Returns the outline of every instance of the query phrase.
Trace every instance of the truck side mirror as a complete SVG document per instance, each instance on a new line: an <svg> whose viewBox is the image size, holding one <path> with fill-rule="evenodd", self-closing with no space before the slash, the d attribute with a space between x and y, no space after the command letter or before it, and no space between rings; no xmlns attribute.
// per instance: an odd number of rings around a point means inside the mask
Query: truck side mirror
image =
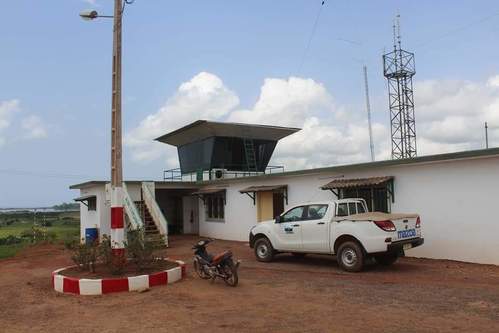
<svg viewBox="0 0 499 333"><path fill-rule="evenodd" d="M281 223L281 216L277 215L279 216L276 216L275 221L275 223Z"/></svg>

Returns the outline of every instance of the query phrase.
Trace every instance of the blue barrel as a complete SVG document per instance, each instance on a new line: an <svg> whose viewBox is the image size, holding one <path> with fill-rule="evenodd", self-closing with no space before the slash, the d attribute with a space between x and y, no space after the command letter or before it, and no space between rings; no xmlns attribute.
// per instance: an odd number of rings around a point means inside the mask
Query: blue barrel
<svg viewBox="0 0 499 333"><path fill-rule="evenodd" d="M98 228L86 228L85 231L85 242L88 244L90 244L98 240Z"/></svg>

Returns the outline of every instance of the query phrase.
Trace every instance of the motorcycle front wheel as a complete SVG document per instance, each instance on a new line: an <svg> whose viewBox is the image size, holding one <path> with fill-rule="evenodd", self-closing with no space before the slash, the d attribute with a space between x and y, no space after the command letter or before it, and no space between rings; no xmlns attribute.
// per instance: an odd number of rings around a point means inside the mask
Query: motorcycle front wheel
<svg viewBox="0 0 499 333"><path fill-rule="evenodd" d="M194 267L194 270L201 279L209 279L210 277L209 275L200 264L199 261L195 259L193 263Z"/></svg>
<svg viewBox="0 0 499 333"><path fill-rule="evenodd" d="M232 262L230 263L224 267L225 272L225 276L224 280L226 284L233 287L237 286L238 282L238 277L237 266Z"/></svg>

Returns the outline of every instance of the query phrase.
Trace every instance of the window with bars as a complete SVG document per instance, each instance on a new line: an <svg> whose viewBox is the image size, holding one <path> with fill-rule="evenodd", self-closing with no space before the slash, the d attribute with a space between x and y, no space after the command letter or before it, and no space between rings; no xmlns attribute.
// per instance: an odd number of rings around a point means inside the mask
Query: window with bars
<svg viewBox="0 0 499 333"><path fill-rule="evenodd" d="M207 221L211 221L224 222L225 218L225 198L224 194L218 193L206 195L204 199L205 205L205 212Z"/></svg>
<svg viewBox="0 0 499 333"><path fill-rule="evenodd" d="M390 196L388 190L386 186L381 186L377 187L366 187L348 188L340 190L340 198L362 198L366 201L369 211L376 211L389 213L391 208L390 205Z"/></svg>

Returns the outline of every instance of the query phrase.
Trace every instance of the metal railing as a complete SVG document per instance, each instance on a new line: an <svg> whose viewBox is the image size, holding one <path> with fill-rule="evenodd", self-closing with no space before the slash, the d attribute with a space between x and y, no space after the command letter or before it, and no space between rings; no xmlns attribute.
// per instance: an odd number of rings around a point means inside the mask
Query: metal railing
<svg viewBox="0 0 499 333"><path fill-rule="evenodd" d="M252 176L256 176L266 174L280 173L284 172L284 166L267 166L264 172L252 171L233 171L229 170L224 172L223 178L238 178ZM198 180L200 173L196 172L189 173L183 174L180 168L173 168L175 169L163 170L163 181L188 181L193 182ZM205 180L217 179L213 173L217 170L222 168L217 168L210 170L202 170L202 179Z"/></svg>
<svg viewBox="0 0 499 333"><path fill-rule="evenodd" d="M168 223L155 199L154 190L154 183L142 182L142 189L143 199L146 206L155 224L160 232L160 234L164 236L165 241L165 245L168 246Z"/></svg>
<svg viewBox="0 0 499 333"><path fill-rule="evenodd" d="M131 223L131 229L136 230L143 227L145 225L144 224L137 208L134 202L131 198L128 191L126 184L123 181L123 200L125 211Z"/></svg>

